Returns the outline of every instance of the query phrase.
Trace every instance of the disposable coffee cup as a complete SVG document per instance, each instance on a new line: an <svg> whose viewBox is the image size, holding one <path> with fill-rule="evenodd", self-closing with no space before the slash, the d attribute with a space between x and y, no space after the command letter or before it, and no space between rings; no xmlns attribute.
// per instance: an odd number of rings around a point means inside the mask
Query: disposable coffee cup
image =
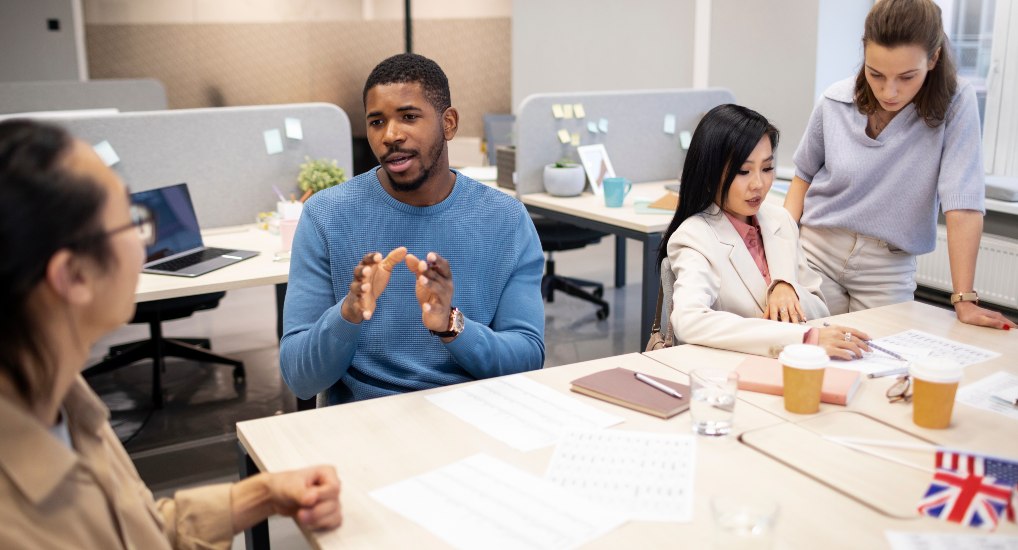
<svg viewBox="0 0 1018 550"><path fill-rule="evenodd" d="M802 344L794 344L785 347L779 356L779 360L782 365L784 406L787 411L799 414L810 414L818 412L825 369L829 363L829 358L823 348L819 346Z"/></svg>
<svg viewBox="0 0 1018 550"><path fill-rule="evenodd" d="M293 240L298 224L298 220L294 219L283 219L279 221L279 226L281 242L281 246L280 250L284 252L291 250Z"/></svg>
<svg viewBox="0 0 1018 550"><path fill-rule="evenodd" d="M912 363L908 369L913 381L913 421L917 426L936 429L947 428L950 424L957 389L965 369L955 361L945 358L923 358Z"/></svg>

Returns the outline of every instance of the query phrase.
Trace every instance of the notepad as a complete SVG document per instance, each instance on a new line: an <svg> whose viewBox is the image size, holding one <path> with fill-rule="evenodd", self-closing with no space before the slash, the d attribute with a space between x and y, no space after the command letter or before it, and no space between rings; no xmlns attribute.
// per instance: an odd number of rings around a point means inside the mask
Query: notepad
<svg viewBox="0 0 1018 550"><path fill-rule="evenodd" d="M688 386L669 380L647 375L645 375L679 392L683 397L679 399L665 393L635 378L635 372L624 368L616 368L599 372L573 380L570 390L641 412L662 418L670 418L689 408L690 390Z"/></svg>
<svg viewBox="0 0 1018 550"><path fill-rule="evenodd" d="M752 356L747 358L735 369L739 376L738 390L741 390L783 396L783 377L782 366L778 360L764 357ZM840 405L847 405L859 387L861 380L860 372L828 366L825 370L821 396L821 402Z"/></svg>

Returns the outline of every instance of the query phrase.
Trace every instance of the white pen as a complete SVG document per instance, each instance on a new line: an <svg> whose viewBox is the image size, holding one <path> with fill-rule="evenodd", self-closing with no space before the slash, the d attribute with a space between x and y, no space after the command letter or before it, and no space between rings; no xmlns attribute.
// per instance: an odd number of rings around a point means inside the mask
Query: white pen
<svg viewBox="0 0 1018 550"><path fill-rule="evenodd" d="M882 371L870 373L866 376L869 378L879 378L888 376L904 374L909 371L908 367L902 367L898 368Z"/></svg>
<svg viewBox="0 0 1018 550"><path fill-rule="evenodd" d="M662 384L639 372L635 373L635 378L673 397L681 399L683 395L672 388Z"/></svg>

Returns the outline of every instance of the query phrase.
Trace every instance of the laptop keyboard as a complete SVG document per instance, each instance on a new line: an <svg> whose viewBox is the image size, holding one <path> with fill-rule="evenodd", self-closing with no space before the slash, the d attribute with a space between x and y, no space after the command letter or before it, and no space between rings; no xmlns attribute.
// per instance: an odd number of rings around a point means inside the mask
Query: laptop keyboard
<svg viewBox="0 0 1018 550"><path fill-rule="evenodd" d="M178 271L205 261L219 257L232 251L231 250L216 248L206 248L206 249L184 256L150 266L150 268L168 271Z"/></svg>

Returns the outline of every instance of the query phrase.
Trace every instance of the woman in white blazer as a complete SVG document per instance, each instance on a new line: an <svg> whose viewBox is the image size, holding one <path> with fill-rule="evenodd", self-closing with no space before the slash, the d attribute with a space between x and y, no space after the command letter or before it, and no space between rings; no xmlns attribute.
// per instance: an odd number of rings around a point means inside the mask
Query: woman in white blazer
<svg viewBox="0 0 1018 550"><path fill-rule="evenodd" d="M809 268L800 245L797 225L781 206L763 203L774 179L774 150L778 141L778 130L757 112L737 105L720 105L706 114L694 132L682 171L680 204L663 240L660 257L668 257L675 276L671 322L676 338L682 343L690 343L760 355L775 355L784 345L807 342L822 345L832 358L853 359L868 350L866 334L848 327L810 328L804 321L830 315L820 290L821 277Z"/></svg>

